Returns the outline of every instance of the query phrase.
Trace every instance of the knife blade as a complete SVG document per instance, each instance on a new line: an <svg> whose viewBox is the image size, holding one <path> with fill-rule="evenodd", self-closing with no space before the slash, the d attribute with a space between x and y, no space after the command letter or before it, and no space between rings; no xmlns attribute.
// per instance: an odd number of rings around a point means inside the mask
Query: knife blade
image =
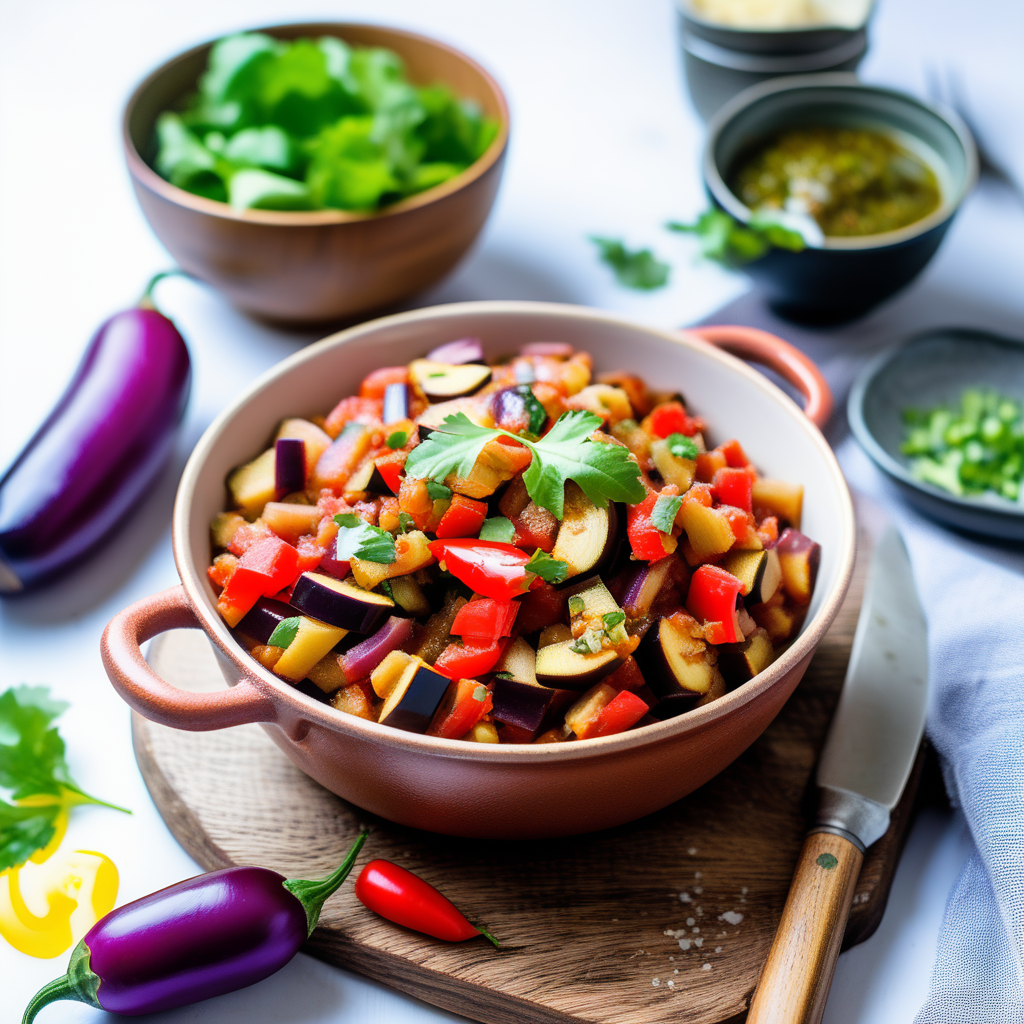
<svg viewBox="0 0 1024 1024"><path fill-rule="evenodd" d="M747 1024L817 1024L821 1020L865 850L887 831L890 813L899 800L911 771L923 734L928 692L927 626L914 584L909 557L899 532L889 526L873 553L844 685L818 764L816 780L819 791L818 813L803 845L778 930L748 1012Z"/></svg>

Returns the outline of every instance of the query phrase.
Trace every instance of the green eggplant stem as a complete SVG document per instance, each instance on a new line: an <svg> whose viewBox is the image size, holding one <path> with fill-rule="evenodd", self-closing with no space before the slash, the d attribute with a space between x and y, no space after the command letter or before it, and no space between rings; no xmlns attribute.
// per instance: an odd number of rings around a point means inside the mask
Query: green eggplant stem
<svg viewBox="0 0 1024 1024"><path fill-rule="evenodd" d="M50 1003L61 1000L75 1000L97 1008L102 1008L96 995L100 980L89 967L90 952L83 939L75 948L71 956L66 974L47 984L35 994L27 1006L22 1019L22 1024L31 1024L40 1010Z"/></svg>
<svg viewBox="0 0 1024 1024"><path fill-rule="evenodd" d="M360 833L355 842L338 868L325 878L318 880L305 880L289 879L282 883L285 889L298 899L306 912L308 927L308 936L312 934L318 922L323 905L330 896L334 894L348 876L369 833L367 829Z"/></svg>

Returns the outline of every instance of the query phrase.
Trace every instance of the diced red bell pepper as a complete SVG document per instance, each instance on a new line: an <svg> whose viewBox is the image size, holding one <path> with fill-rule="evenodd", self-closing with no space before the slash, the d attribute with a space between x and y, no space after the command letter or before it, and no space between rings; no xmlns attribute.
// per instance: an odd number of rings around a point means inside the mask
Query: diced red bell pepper
<svg viewBox="0 0 1024 1024"><path fill-rule="evenodd" d="M524 568L531 557L513 545L495 541L456 538L435 540L429 545L431 552L447 571L479 594L499 600L509 600L526 592L536 577Z"/></svg>
<svg viewBox="0 0 1024 1024"><path fill-rule="evenodd" d="M437 527L436 536L443 539L477 536L487 516L488 507L485 502L474 500L456 493Z"/></svg>
<svg viewBox="0 0 1024 1024"><path fill-rule="evenodd" d="M718 446L717 450L725 456L728 466L735 468L742 468L750 465L749 460L737 439L732 439Z"/></svg>
<svg viewBox="0 0 1024 1024"><path fill-rule="evenodd" d="M294 547L275 537L269 536L256 541L243 554L235 571L219 597L218 610L231 627L235 626L254 605L260 597L271 597L292 584L299 575L299 554Z"/></svg>
<svg viewBox="0 0 1024 1024"><path fill-rule="evenodd" d="M682 404L678 402L667 402L657 406L653 409L647 420L651 432L660 438L667 438L672 432L692 436L699 428L698 422L687 414Z"/></svg>
<svg viewBox="0 0 1024 1024"><path fill-rule="evenodd" d="M627 506L627 534L635 559L653 562L665 557L673 552L678 544L677 539L658 530L651 522L651 516L659 495L652 491L644 501L636 505Z"/></svg>
<svg viewBox="0 0 1024 1024"><path fill-rule="evenodd" d="M519 608L519 603L515 601L501 601L491 598L472 600L460 608L450 629L452 635L460 636L468 643L485 643L496 638L509 636Z"/></svg>
<svg viewBox="0 0 1024 1024"><path fill-rule="evenodd" d="M300 537L297 544L298 560L298 573L317 570L325 554L325 550L311 534Z"/></svg>
<svg viewBox="0 0 1024 1024"><path fill-rule="evenodd" d="M745 468L737 468L727 467L718 470L714 476L712 485L715 495L722 504L737 507L748 513L752 513L752 476Z"/></svg>
<svg viewBox="0 0 1024 1024"><path fill-rule="evenodd" d="M395 367L384 367L373 371L360 383L359 398L383 399L387 386L394 383L407 384L409 375L407 366L397 366Z"/></svg>
<svg viewBox="0 0 1024 1024"><path fill-rule="evenodd" d="M502 655L506 641L501 638L496 638L489 643L469 644L449 644L437 659L433 667L438 672L452 679L464 679L476 677L491 671Z"/></svg>
<svg viewBox="0 0 1024 1024"><path fill-rule="evenodd" d="M686 602L686 608L695 618L706 626L717 623L720 627L705 631L706 638L712 643L732 643L744 640L737 617L737 602L743 586L739 579L720 567L706 564L697 568L692 576Z"/></svg>
<svg viewBox="0 0 1024 1024"><path fill-rule="evenodd" d="M332 437L337 437L348 422L373 423L380 422L383 415L383 398L367 398L356 396L351 396L341 400L328 415L324 424L325 431Z"/></svg>
<svg viewBox="0 0 1024 1024"><path fill-rule="evenodd" d="M405 462L408 456L408 451L400 448L378 456L374 460L376 468L387 486L397 495L400 491Z"/></svg>
<svg viewBox="0 0 1024 1024"><path fill-rule="evenodd" d="M648 704L635 694L627 690L623 690L605 706L601 710L594 718L577 731L577 738L582 739L613 735L626 731L636 724L649 710Z"/></svg>
<svg viewBox="0 0 1024 1024"><path fill-rule="evenodd" d="M463 678L451 683L427 731L428 735L451 739L458 739L470 731L493 707L492 695L481 683L471 678Z"/></svg>
<svg viewBox="0 0 1024 1024"><path fill-rule="evenodd" d="M752 514L734 506L726 505L720 505L717 511L726 516L736 542L742 545L747 543L757 536L754 526L754 518Z"/></svg>
<svg viewBox="0 0 1024 1024"><path fill-rule="evenodd" d="M219 588L226 586L238 565L239 558L229 553L222 553L214 558L213 563L207 569L208 576L213 584Z"/></svg>
<svg viewBox="0 0 1024 1024"><path fill-rule="evenodd" d="M253 523L245 523L237 528L228 544L228 549L232 554L240 556L257 541L265 537L272 536L272 532L266 524L260 519Z"/></svg>

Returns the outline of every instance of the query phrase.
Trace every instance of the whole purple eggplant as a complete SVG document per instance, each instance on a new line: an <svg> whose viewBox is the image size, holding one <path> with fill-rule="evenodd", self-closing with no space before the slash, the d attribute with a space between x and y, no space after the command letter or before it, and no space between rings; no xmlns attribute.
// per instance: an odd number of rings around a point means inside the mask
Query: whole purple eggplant
<svg viewBox="0 0 1024 1024"><path fill-rule="evenodd" d="M42 1007L57 1000L77 1000L116 1014L133 1016L171 1009L243 988L270 976L291 960L316 926L323 904L347 878L368 833L362 832L335 872L319 881L287 880L276 872L256 867L237 867L211 872L176 884L112 911L96 924L73 951L66 975L48 984L33 997L24 1014L22 1024L30 1024Z"/></svg>
<svg viewBox="0 0 1024 1024"><path fill-rule="evenodd" d="M61 400L0 481L0 594L25 591L69 568L100 543L141 498L171 452L176 428L187 404L191 374L187 346L172 321L152 307L147 293L138 307L115 314L99 328Z"/></svg>

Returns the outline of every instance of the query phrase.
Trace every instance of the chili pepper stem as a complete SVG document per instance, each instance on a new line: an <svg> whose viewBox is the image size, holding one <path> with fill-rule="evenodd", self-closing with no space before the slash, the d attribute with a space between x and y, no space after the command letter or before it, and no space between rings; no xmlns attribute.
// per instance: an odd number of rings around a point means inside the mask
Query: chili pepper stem
<svg viewBox="0 0 1024 1024"><path fill-rule="evenodd" d="M306 912L308 925L308 935L312 935L317 923L324 903L343 883L351 871L360 850L369 834L366 829L360 834L342 862L337 869L328 876L319 880L306 880L290 879L283 882L283 887L298 899Z"/></svg>
<svg viewBox="0 0 1024 1024"><path fill-rule="evenodd" d="M75 948L71 956L66 974L46 985L35 994L27 1006L22 1019L22 1024L31 1024L40 1010L49 1003L61 1000L73 1000L82 1002L97 1008L102 1008L96 994L100 980L91 970L89 964L90 952L83 939Z"/></svg>
<svg viewBox="0 0 1024 1024"><path fill-rule="evenodd" d="M476 927L478 932L493 944L496 949L502 949L501 945L498 939L488 931L478 926L473 926Z"/></svg>

